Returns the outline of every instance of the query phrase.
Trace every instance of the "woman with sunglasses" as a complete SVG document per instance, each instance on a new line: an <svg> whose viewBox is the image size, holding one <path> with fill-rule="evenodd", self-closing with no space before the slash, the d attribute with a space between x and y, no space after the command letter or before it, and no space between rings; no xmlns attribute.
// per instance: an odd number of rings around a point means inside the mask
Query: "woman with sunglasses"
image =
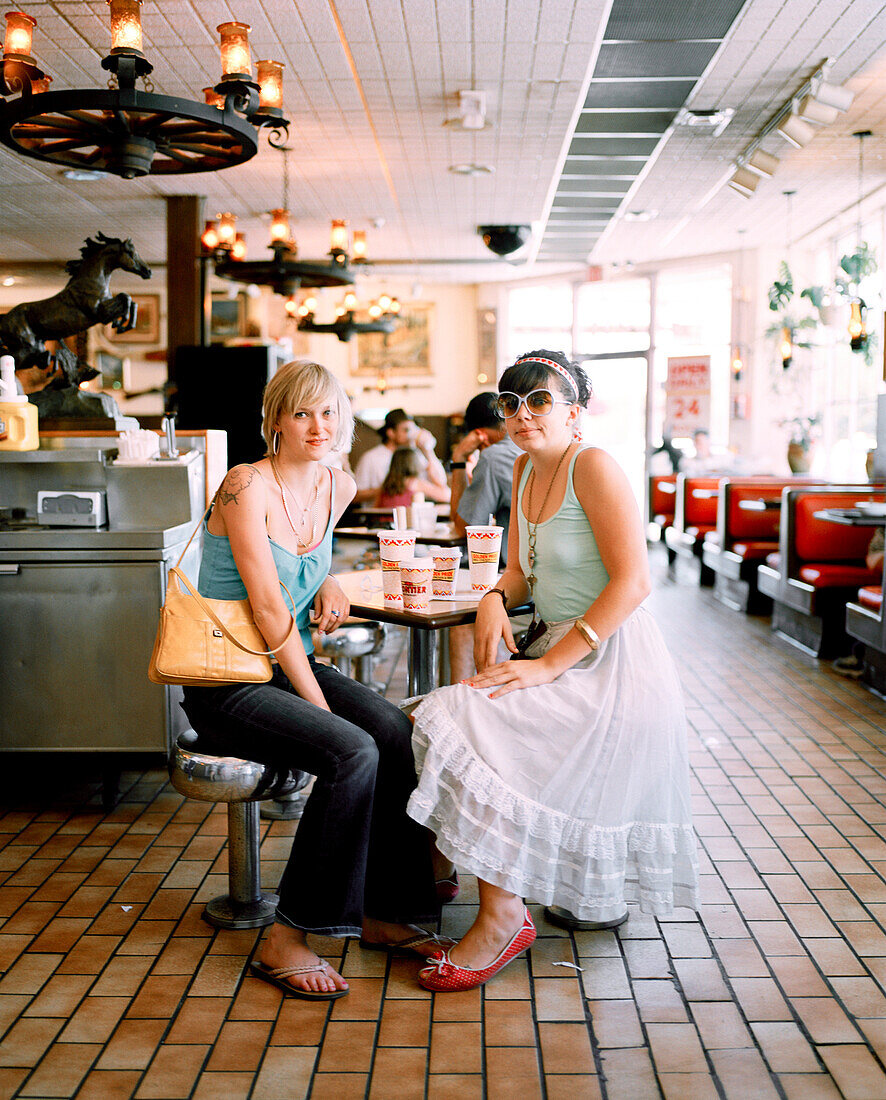
<svg viewBox="0 0 886 1100"><path fill-rule="evenodd" d="M475 635L476 676L428 695L414 711L413 745L421 775L408 806L409 815L436 833L439 851L479 879L480 912L456 947L434 954L418 980L435 991L465 990L482 984L535 940L535 930L523 897L547 904L546 916L574 928L612 928L627 920L627 900L638 900L642 911L664 917L676 906L696 907L697 867L691 823L685 717L677 674L656 624L642 605L650 586L645 540L639 513L626 477L609 455L576 439L579 415L591 396L585 373L558 352L540 351L522 356L501 378L498 405L511 439L526 453L515 463L507 569L479 604ZM506 610L533 599L533 640L518 653ZM502 640L514 657L499 663L496 654Z"/></svg>

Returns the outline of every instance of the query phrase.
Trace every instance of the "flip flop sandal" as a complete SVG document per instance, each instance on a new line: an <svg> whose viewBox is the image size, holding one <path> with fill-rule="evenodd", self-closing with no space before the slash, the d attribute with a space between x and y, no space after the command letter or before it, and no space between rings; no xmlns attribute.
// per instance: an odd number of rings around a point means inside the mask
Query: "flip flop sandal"
<svg viewBox="0 0 886 1100"><path fill-rule="evenodd" d="M415 935L400 941L388 942L370 942L362 938L360 940L360 946L371 951L384 951L390 953L404 951L413 953L424 959L430 957L423 952L416 950L420 945L429 944L437 951L447 950L449 946L454 946L454 942L447 937L442 938L435 933L422 930Z"/></svg>
<svg viewBox="0 0 886 1100"><path fill-rule="evenodd" d="M300 976L315 973L327 973L329 969L328 964L322 960L317 965L302 967L291 967L269 968L257 960L250 963L250 968L254 976L280 989L287 995L298 999L313 1000L332 1000L340 998L348 993L348 989L337 989L330 992L318 992L299 989L287 981L289 977Z"/></svg>

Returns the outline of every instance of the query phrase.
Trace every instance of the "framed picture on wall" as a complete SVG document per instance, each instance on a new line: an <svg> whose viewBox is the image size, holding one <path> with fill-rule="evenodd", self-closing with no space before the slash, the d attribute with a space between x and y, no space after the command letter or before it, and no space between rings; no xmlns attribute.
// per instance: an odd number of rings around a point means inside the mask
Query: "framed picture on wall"
<svg viewBox="0 0 886 1100"><path fill-rule="evenodd" d="M242 294L230 299L226 293L212 293L210 333L212 340L217 342L244 335L245 311L245 302Z"/></svg>
<svg viewBox="0 0 886 1100"><path fill-rule="evenodd" d="M432 305L428 303L404 303L398 316L398 325L392 333L362 333L357 335L357 348L356 365L352 367L352 374L359 376L384 374L388 377L430 375L432 371L430 352L430 334Z"/></svg>
<svg viewBox="0 0 886 1100"><path fill-rule="evenodd" d="M129 360L104 350L99 350L95 352L94 366L100 371L101 379L101 389L112 391L126 391L129 387Z"/></svg>
<svg viewBox="0 0 886 1100"><path fill-rule="evenodd" d="M106 325L103 330L105 338L112 343L158 343L160 339L160 295L152 294L134 294L130 296L137 307L136 323L133 329L119 334L111 325Z"/></svg>

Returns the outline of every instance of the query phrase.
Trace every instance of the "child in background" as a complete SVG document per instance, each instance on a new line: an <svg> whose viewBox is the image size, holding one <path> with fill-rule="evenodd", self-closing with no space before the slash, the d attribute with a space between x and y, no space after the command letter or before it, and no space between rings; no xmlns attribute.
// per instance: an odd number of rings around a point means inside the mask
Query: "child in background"
<svg viewBox="0 0 886 1100"><path fill-rule="evenodd" d="M423 493L427 500L444 502L449 499L449 490L440 487L420 476L421 472L417 451L411 447L401 447L396 450L392 456L389 470L376 499L376 507L395 507L412 505L415 493Z"/></svg>

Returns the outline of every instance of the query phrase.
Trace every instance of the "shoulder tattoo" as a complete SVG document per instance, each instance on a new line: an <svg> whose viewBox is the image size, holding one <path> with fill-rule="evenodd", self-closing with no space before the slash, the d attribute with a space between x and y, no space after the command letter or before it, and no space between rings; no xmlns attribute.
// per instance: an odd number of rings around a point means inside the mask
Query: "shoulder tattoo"
<svg viewBox="0 0 886 1100"><path fill-rule="evenodd" d="M257 472L251 465L241 465L230 470L219 489L219 500L222 505L238 504L240 496L249 486L255 477Z"/></svg>

